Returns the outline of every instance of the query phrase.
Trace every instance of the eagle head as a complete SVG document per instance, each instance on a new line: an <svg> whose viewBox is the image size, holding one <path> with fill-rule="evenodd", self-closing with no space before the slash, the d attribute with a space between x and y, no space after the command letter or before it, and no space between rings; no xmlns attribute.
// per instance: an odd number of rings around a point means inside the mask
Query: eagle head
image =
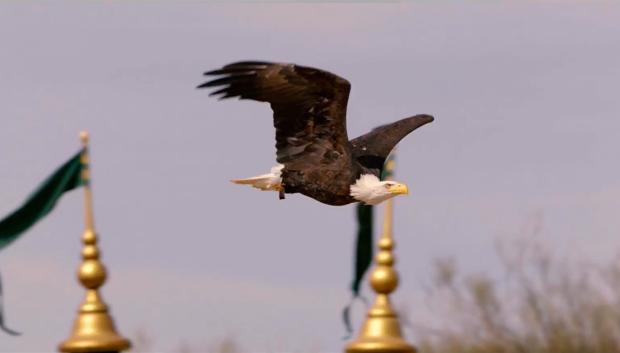
<svg viewBox="0 0 620 353"><path fill-rule="evenodd" d="M363 174L355 183L350 186L350 195L356 200L369 205L375 205L400 194L408 194L408 187L404 184L393 181L380 181L378 177L372 174Z"/></svg>

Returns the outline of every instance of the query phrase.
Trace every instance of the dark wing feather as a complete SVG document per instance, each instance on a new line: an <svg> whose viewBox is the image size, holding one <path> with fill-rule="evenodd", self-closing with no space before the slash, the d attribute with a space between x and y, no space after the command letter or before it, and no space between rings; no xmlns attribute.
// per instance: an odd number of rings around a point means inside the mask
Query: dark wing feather
<svg viewBox="0 0 620 353"><path fill-rule="evenodd" d="M269 102L274 113L273 119L276 132L277 161L285 164L294 160L316 166L320 162L328 165L331 158L340 156L350 158L350 149L346 129L346 108L350 87L349 82L331 73L313 68L289 64L282 64L254 61L246 61L227 65L220 69L206 72L206 76L222 76L198 86L198 88L219 88L210 94L217 96L221 99L233 97Z"/></svg>
<svg viewBox="0 0 620 353"><path fill-rule="evenodd" d="M396 122L375 128L371 132L351 140L353 157L366 168L378 171L378 176L382 169L386 158L399 141L416 129L435 120L431 115L421 114L415 116L403 119Z"/></svg>

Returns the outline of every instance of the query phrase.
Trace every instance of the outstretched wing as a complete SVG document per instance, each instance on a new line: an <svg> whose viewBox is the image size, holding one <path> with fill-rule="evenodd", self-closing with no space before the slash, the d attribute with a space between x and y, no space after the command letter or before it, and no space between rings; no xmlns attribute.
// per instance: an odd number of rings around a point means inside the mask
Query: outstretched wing
<svg viewBox="0 0 620 353"><path fill-rule="evenodd" d="M380 175L386 158L399 141L416 129L435 120L431 115L421 114L415 116L403 119L390 124L383 125L372 130L371 132L351 140L353 158L365 167L369 169L374 170Z"/></svg>
<svg viewBox="0 0 620 353"><path fill-rule="evenodd" d="M340 157L351 157L346 128L346 108L350 87L350 82L331 73L317 69L290 64L248 61L229 64L220 69L206 72L206 76L222 76L198 86L198 88L220 88L210 94L221 99L235 97L242 99L250 99L270 103L274 113L273 117L276 135L277 161L286 165L293 161L308 163L315 166L319 163L327 164Z"/></svg>

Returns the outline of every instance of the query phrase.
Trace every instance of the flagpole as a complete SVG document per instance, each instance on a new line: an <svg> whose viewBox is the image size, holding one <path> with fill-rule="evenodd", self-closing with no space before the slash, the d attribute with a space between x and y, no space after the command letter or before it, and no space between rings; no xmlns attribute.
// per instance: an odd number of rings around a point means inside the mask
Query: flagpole
<svg viewBox="0 0 620 353"><path fill-rule="evenodd" d="M100 296L99 289L105 282L107 276L106 269L100 259L100 252L97 246L97 235L94 228L90 167L89 144L89 137L87 132L80 132L80 139L83 146L81 157L82 166L81 177L84 189L85 229L82 238L83 245L82 252L82 263L78 272L78 278L80 282L86 289L86 297L78 312L71 336L58 346L60 352L75 353L108 352L118 352L129 349L131 345L129 340L119 335L116 331L113 319L109 313L108 307Z"/></svg>
<svg viewBox="0 0 620 353"><path fill-rule="evenodd" d="M89 139L89 133L83 130L80 134L80 140L83 147L83 151L81 155L81 161L83 168L81 172L81 178L84 184L84 200L85 222L85 227L86 231L94 232L94 225L92 199L92 192L90 184L90 170Z"/></svg>
<svg viewBox="0 0 620 353"><path fill-rule="evenodd" d="M384 202L384 219L382 233L378 245L380 250L375 258L376 265L370 277L370 285L377 294L373 307L369 311L358 337L346 346L346 353L364 353L368 352L381 353L415 353L416 349L404 340L397 314L390 301L389 296L398 286L398 275L393 266L395 261L393 251L395 244L392 233L393 217L393 199L389 199ZM392 180L395 163L393 159L389 159L384 168L386 172L385 180Z"/></svg>

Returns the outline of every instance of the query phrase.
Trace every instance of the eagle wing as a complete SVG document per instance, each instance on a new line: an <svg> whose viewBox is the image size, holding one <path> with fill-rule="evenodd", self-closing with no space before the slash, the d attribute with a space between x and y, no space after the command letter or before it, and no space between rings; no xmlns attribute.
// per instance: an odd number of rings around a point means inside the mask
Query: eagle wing
<svg viewBox="0 0 620 353"><path fill-rule="evenodd" d="M374 171L377 175L381 174L385 160L399 141L416 129L435 120L431 115L421 114L400 120L393 123L380 126L368 133L351 140L353 158L364 167Z"/></svg>
<svg viewBox="0 0 620 353"><path fill-rule="evenodd" d="M220 88L209 95L222 99L234 97L265 102L269 102L273 111L273 120L276 132L277 161L284 164L288 168L295 165L299 168L321 165L325 167L343 165L336 161L350 161L350 149L346 128L346 109L350 87L348 81L331 73L317 69L290 64L282 64L265 62L247 61L227 65L220 69L206 72L206 76L222 76L198 86L198 88Z"/></svg>

